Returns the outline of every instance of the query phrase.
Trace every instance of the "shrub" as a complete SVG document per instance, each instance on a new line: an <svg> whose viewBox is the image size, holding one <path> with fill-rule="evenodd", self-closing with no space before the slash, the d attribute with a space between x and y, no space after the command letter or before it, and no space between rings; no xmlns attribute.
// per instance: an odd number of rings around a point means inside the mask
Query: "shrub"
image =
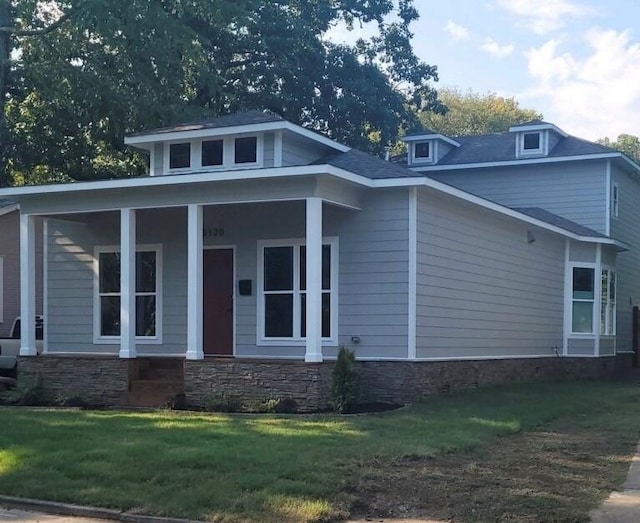
<svg viewBox="0 0 640 523"><path fill-rule="evenodd" d="M14 388L0 393L0 404L10 405L31 406L41 406L50 404L46 399L43 388L39 382L23 381L19 380Z"/></svg>
<svg viewBox="0 0 640 523"><path fill-rule="evenodd" d="M332 372L331 401L334 410L339 413L348 412L358 400L360 380L358 372L355 365L355 354L345 347L341 347L339 351L336 363Z"/></svg>
<svg viewBox="0 0 640 523"><path fill-rule="evenodd" d="M221 392L217 392L209 396L205 400L205 410L212 412L224 412L228 413L241 411L242 401L238 397Z"/></svg>

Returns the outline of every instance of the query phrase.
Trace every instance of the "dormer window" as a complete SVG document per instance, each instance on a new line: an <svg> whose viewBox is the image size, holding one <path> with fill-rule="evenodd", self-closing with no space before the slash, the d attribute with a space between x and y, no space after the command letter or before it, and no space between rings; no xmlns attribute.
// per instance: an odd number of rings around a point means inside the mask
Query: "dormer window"
<svg viewBox="0 0 640 523"><path fill-rule="evenodd" d="M189 142L185 143L178 143L170 144L169 153L169 165L170 169L176 169L189 168L191 165L191 146Z"/></svg>
<svg viewBox="0 0 640 523"><path fill-rule="evenodd" d="M234 151L235 153L234 160L236 164L253 163L257 163L257 137L254 136L250 137L235 138Z"/></svg>
<svg viewBox="0 0 640 523"><path fill-rule="evenodd" d="M224 151L224 142L221 138L216 140L206 140L202 142L202 166L219 166L223 165Z"/></svg>
<svg viewBox="0 0 640 523"><path fill-rule="evenodd" d="M523 152L540 152L542 148L541 145L541 132L531 132L529 133L523 133L522 141L523 139L522 148Z"/></svg>
<svg viewBox="0 0 640 523"><path fill-rule="evenodd" d="M430 141L419 141L410 145L411 157L411 164L417 163L432 163L434 156L434 144Z"/></svg>

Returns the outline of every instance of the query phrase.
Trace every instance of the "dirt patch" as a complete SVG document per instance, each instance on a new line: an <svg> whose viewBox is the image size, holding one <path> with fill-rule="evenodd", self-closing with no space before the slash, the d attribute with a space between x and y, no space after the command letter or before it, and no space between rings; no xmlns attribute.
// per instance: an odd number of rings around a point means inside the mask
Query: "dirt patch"
<svg viewBox="0 0 640 523"><path fill-rule="evenodd" d="M407 518L434 519L455 522L570 522L589 521L588 513L622 483L635 450L636 441L633 434L623 441L606 431L588 431L555 430L528 432L503 437L486 449L427 458L407 456L392 462L370 464L363 468L360 480L352 493L357 498L351 510L353 519Z"/></svg>

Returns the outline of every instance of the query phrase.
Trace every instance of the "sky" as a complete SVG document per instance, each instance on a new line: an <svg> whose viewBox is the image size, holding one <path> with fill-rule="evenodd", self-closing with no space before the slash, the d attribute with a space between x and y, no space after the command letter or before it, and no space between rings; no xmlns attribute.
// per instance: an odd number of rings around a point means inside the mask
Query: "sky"
<svg viewBox="0 0 640 523"><path fill-rule="evenodd" d="M640 135L640 0L413 0L421 18L412 24L414 50L421 60L438 68L439 82L433 84L435 88L446 87L483 94L492 93L517 100L522 108L536 109L544 118L569 134L590 140L606 137L614 139L621 134ZM330 36L335 41L351 42L358 36L367 36L367 27L348 32L343 28L335 28Z"/></svg>

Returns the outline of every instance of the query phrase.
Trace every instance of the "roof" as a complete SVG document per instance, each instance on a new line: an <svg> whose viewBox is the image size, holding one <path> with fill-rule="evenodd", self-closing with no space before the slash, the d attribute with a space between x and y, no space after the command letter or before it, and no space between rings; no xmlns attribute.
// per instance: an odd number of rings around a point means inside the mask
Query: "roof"
<svg viewBox="0 0 640 523"><path fill-rule="evenodd" d="M608 238L608 237L594 230L540 208L534 207L528 208L512 208L513 210L549 224L560 228L579 236L599 238Z"/></svg>
<svg viewBox="0 0 640 523"><path fill-rule="evenodd" d="M18 210L19 206L15 200L3 198L0 198L0 216L8 214L14 211Z"/></svg>
<svg viewBox="0 0 640 523"><path fill-rule="evenodd" d="M317 165L326 164L372 179L405 178L409 178L417 176L414 172L405 167L392 162L386 161L367 153L352 149L346 152L333 155L320 159L313 163Z"/></svg>
<svg viewBox="0 0 640 523"><path fill-rule="evenodd" d="M282 117L272 112L253 110L229 114L210 119L192 122L182 123L171 126L147 130L140 132L128 134L128 136L141 136L153 134L160 134L176 132L223 128L228 127L274 122L285 121Z"/></svg>
<svg viewBox="0 0 640 523"><path fill-rule="evenodd" d="M517 161L515 141L516 132L456 137L456 140L461 146L453 149L438 162L437 166L487 163ZM557 145L543 158L562 158L573 156L593 155L607 153L618 153L615 149L571 136L561 137ZM406 164L406 154L402 162Z"/></svg>

